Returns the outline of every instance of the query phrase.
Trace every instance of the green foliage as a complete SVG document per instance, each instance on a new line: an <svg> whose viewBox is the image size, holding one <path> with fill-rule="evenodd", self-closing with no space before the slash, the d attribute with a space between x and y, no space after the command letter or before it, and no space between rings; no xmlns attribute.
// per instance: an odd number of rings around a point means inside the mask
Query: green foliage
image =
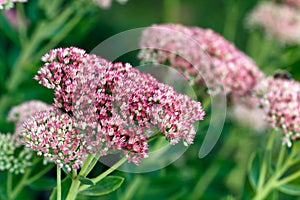
<svg viewBox="0 0 300 200"><path fill-rule="evenodd" d="M106 177L94 185L84 190L79 193L80 195L89 196L100 196L108 194L116 190L121 186L124 181L124 178L119 176L110 176Z"/></svg>

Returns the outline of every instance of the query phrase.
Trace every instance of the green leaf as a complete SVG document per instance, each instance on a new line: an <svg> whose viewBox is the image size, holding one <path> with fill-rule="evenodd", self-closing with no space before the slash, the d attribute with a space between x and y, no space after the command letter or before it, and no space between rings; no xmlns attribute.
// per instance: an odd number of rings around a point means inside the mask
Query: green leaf
<svg viewBox="0 0 300 200"><path fill-rule="evenodd" d="M247 171L250 184L254 189L257 188L259 176L260 169L261 163L261 157L259 153L260 152L254 152L251 156L248 165L248 169Z"/></svg>
<svg viewBox="0 0 300 200"><path fill-rule="evenodd" d="M56 180L52 178L50 178L42 177L30 184L29 183L29 187L35 190L46 190L54 188L56 185Z"/></svg>
<svg viewBox="0 0 300 200"><path fill-rule="evenodd" d="M81 176L78 176L79 181L83 184L86 185L95 185L91 179L84 177L80 175Z"/></svg>
<svg viewBox="0 0 300 200"><path fill-rule="evenodd" d="M286 194L290 195L299 196L300 194L300 185L292 184L285 184L283 185L282 185L279 187L278 188L279 191Z"/></svg>
<svg viewBox="0 0 300 200"><path fill-rule="evenodd" d="M80 195L91 196L99 196L108 194L114 191L119 188L122 184L124 180L124 178L123 177L115 176L109 176L107 177L106 177L100 181L95 185L90 187L85 190L84 190L79 193Z"/></svg>
<svg viewBox="0 0 300 200"><path fill-rule="evenodd" d="M72 179L71 178L67 176L67 177L62 180L61 184L62 192L61 197L62 199L66 199L69 189L70 186L72 182ZM52 192L50 196L49 200L56 200L57 198L57 188L55 187Z"/></svg>

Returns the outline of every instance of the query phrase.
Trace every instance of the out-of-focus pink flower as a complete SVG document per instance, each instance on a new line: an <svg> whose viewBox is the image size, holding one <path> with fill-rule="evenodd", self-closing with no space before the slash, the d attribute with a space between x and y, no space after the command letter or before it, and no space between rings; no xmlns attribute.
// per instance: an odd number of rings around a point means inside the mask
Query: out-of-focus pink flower
<svg viewBox="0 0 300 200"><path fill-rule="evenodd" d="M83 139L87 153L93 153L100 152L101 156L116 150L122 150L128 160L139 164L140 160L148 156L148 144L149 130L155 126L174 144L182 140L187 144L191 144L195 135L192 124L195 121L204 119L205 112L202 109L200 102L196 102L185 95L177 94L174 89L157 82L152 76L140 72L129 64L113 63L107 61L95 55L88 54L83 50L73 47L69 48L52 50L41 59L46 63L40 69L35 77L41 84L50 89L54 89L55 98L53 106L61 110L75 120L77 128L83 131Z"/></svg>
<svg viewBox="0 0 300 200"><path fill-rule="evenodd" d="M0 0L0 10L3 9L9 9L14 7L14 3L19 2L27 2L27 0Z"/></svg>
<svg viewBox="0 0 300 200"><path fill-rule="evenodd" d="M16 136L18 138L23 128L23 126L22 126L25 120L26 120L36 113L37 112L48 110L52 109L52 106L49 105L37 100L32 100L23 103L19 105L14 107L10 110L8 115L7 120L15 123L15 133L14 133Z"/></svg>
<svg viewBox="0 0 300 200"><path fill-rule="evenodd" d="M290 147L292 145L292 141L296 140L300 138L300 83L295 81L282 78L269 77L261 82L257 87L256 92L260 100L260 105L265 113L267 120L273 128L281 129L284 135L283 138L283 143Z"/></svg>
<svg viewBox="0 0 300 200"><path fill-rule="evenodd" d="M284 3L288 4L293 6L300 7L300 0L284 0Z"/></svg>
<svg viewBox="0 0 300 200"><path fill-rule="evenodd" d="M252 129L256 131L257 132L261 133L270 127L267 121L266 120L266 115L264 111L260 108L259 107L258 99L254 97L249 97L245 98L239 98L233 99L233 103L229 114L232 119L241 125Z"/></svg>
<svg viewBox="0 0 300 200"><path fill-rule="evenodd" d="M100 8L107 9L111 7L112 1L113 0L93 0L94 3L97 4ZM117 0L117 2L121 4L124 4L128 1L126 0Z"/></svg>
<svg viewBox="0 0 300 200"><path fill-rule="evenodd" d="M288 5L282 4L278 4L271 2L262 2L255 7L250 13L247 19L247 24L248 23L250 27L259 26L257 27L262 27L268 37L272 37L277 39L280 42L284 44L300 44L300 13L298 9L294 7Z"/></svg>
<svg viewBox="0 0 300 200"><path fill-rule="evenodd" d="M209 86L211 90L216 92L219 91L220 85L223 85L227 93L231 93L235 96L241 96L248 95L252 90L256 83L264 77L263 73L258 68L251 58L250 58L240 51L232 44L221 36L210 29L204 29L196 27L187 27L177 24L163 24L161 25L154 25L148 28L144 31L140 42L140 46L143 50L140 52L139 56L144 62L167 63L179 70L188 78L193 80L193 82L199 82L204 80Z"/></svg>

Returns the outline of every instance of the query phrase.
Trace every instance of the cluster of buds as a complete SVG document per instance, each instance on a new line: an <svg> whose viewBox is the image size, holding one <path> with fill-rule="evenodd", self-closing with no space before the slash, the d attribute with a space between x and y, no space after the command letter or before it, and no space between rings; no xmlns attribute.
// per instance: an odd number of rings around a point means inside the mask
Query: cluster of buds
<svg viewBox="0 0 300 200"><path fill-rule="evenodd" d="M0 3L0 10L3 9L9 9L14 7L14 3L19 2L27 2L27 0L1 0Z"/></svg>
<svg viewBox="0 0 300 200"><path fill-rule="evenodd" d="M148 156L148 139L153 128L159 128L172 144L178 143L181 139L185 144L191 144L195 135L192 123L203 119L205 114L199 102L194 101L185 95L177 94L173 88L160 83L150 75L142 73L129 64L112 63L75 47L53 49L41 59L46 63L40 69L35 77L41 85L54 90L54 100L53 107L61 111L46 111L36 115L25 123L23 135L25 139L25 144L57 163L70 169L80 167L87 153L104 155L116 151L121 151L131 161L137 164L144 158ZM69 127L59 123L62 119L70 121ZM54 138L59 136L60 140L53 143Z"/></svg>
<svg viewBox="0 0 300 200"><path fill-rule="evenodd" d="M267 120L272 127L282 130L284 135L283 139L283 143L287 145L288 147L292 146L292 141L296 140L300 138L300 83L293 80L274 76L276 77L270 77L262 81L257 87L256 92L258 96L260 101L260 105L264 111Z"/></svg>
<svg viewBox="0 0 300 200"><path fill-rule="evenodd" d="M268 37L272 37L282 43L291 45L296 44L300 44L300 37L299 39L300 31L300 13L298 8L285 4L280 4L272 2L262 2L255 7L250 13L248 17L248 21L247 22L250 27L261 27L264 31ZM286 1L291 3L292 1ZM298 3L299 6L299 0Z"/></svg>
<svg viewBox="0 0 300 200"><path fill-rule="evenodd" d="M227 93L231 93L235 96L242 96L250 94L256 83L262 79L264 75L250 58L240 51L232 44L217 33L209 29L204 29L196 27L188 27L177 24L163 24L161 25L154 25L144 30L140 43L141 50L139 57L145 62L151 62L165 64L170 62L170 66L175 68L182 72L188 79L192 80L192 83L204 81L211 91L218 92L223 85Z"/></svg>

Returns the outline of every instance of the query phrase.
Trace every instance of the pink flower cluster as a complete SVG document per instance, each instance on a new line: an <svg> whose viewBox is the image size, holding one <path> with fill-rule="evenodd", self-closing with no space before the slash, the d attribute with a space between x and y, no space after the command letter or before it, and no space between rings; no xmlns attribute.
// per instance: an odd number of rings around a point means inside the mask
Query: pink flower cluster
<svg viewBox="0 0 300 200"><path fill-rule="evenodd" d="M196 27L187 27L177 24L164 24L160 25L154 25L144 30L139 46L143 49L138 56L145 62L164 63L170 63L171 66L182 72L188 78L196 82L203 80L208 83L209 89L216 92L220 90L220 85L223 85L227 93L231 93L236 96L243 96L249 94L257 82L261 80L264 76L262 72L258 68L251 58L250 58L240 51L232 44L220 35L209 29L204 29Z"/></svg>
<svg viewBox="0 0 300 200"><path fill-rule="evenodd" d="M88 54L83 50L73 47L69 48L52 50L41 59L46 63L40 69L35 78L41 84L48 88L53 89L55 94L54 107L59 108L63 114L68 115L74 122L75 129L81 130L82 137L80 137L87 153L100 153L100 155L105 155L113 151L121 150L129 160L137 164L144 158L148 156L148 144L149 130L157 125L166 136L174 144L182 140L187 144L191 144L195 134L192 130L193 128L192 123L198 120L202 120L205 114L199 102L195 102L185 95L177 94L174 89L157 82L152 76L142 73L134 68L130 64L112 63L107 61L95 55ZM27 135L31 135L29 127Z"/></svg>
<svg viewBox="0 0 300 200"><path fill-rule="evenodd" d="M52 110L46 111L39 112L34 115L28 120L24 124L24 128L23 135L25 146L37 151L39 156L43 155L46 159L55 162L60 168L65 167L69 172L72 169L78 169L83 163L85 159L86 155L85 151L84 146L81 139L81 134L79 130L75 128L75 124L74 120L69 115L57 110Z"/></svg>
<svg viewBox="0 0 300 200"><path fill-rule="evenodd" d="M278 77L270 77L261 82L257 87L256 91L260 101L260 104L266 115L267 120L273 128L277 128L282 130L284 135L283 143L290 147L293 141L300 138L300 83L290 79L286 79Z"/></svg>
<svg viewBox="0 0 300 200"><path fill-rule="evenodd" d="M300 5L300 0L284 0L284 3L294 6L298 7L299 9Z"/></svg>
<svg viewBox="0 0 300 200"><path fill-rule="evenodd" d="M300 37L299 39L300 31L300 13L298 9L294 7L284 4L279 4L271 2L262 2L256 7L252 10L248 17L248 23L251 28L257 26L263 28L267 36L272 37L276 39L280 42L284 44L300 44Z"/></svg>
<svg viewBox="0 0 300 200"><path fill-rule="evenodd" d="M19 2L27 2L27 0L0 0L0 10L3 9L9 9L13 7L14 5L14 3Z"/></svg>
<svg viewBox="0 0 300 200"><path fill-rule="evenodd" d="M53 108L49 105L37 100L31 100L14 107L10 110L8 115L7 120L15 123L15 133L14 133L16 137L19 137L23 128L23 123L28 119L34 114L38 112L52 109Z"/></svg>

